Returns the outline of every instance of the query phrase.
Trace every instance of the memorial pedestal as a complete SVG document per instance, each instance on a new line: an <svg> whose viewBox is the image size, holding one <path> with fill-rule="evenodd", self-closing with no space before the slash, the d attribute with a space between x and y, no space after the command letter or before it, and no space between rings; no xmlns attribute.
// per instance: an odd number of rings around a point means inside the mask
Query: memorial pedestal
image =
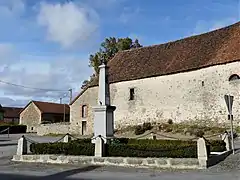
<svg viewBox="0 0 240 180"><path fill-rule="evenodd" d="M114 135L114 110L117 108L114 106L109 106L103 105L101 106L97 106L93 107L94 115L94 138L100 135L103 139L105 144L107 143L107 139L110 138L112 138ZM95 143L95 139L94 140L93 138L92 143Z"/></svg>

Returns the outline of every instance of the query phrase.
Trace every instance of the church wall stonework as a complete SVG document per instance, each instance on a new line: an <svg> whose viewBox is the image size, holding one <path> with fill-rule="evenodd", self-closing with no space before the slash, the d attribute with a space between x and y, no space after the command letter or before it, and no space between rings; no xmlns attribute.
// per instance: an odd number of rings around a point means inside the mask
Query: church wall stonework
<svg viewBox="0 0 240 180"><path fill-rule="evenodd" d="M110 88L111 104L116 106L114 123L116 128L127 125L132 125L141 124L144 122L165 122L169 119L176 123L185 121L194 122L201 122L211 124L228 123L227 118L227 110L224 98L224 94L229 94L234 95L233 112L235 124L240 122L240 102L239 100L240 80L233 81L229 82L229 78L232 74L236 74L240 75L240 62L235 62L222 65L213 66L198 70L175 74L122 82L110 84ZM81 110L80 106L87 103L88 107L87 127L89 133L93 133L93 114L91 106L97 105L98 87L93 87L85 91L70 107L70 120L72 128L81 129ZM130 88L134 88L134 100L129 100Z"/></svg>

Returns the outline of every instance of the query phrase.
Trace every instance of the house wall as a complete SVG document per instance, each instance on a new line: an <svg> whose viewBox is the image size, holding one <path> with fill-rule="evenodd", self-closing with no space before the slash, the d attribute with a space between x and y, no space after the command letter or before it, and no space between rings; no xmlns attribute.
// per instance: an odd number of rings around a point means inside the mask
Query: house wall
<svg viewBox="0 0 240 180"><path fill-rule="evenodd" d="M31 103L25 110L21 112L20 117L20 124L27 125L27 132L37 132L37 128L40 124L41 120L41 113L40 111L34 103Z"/></svg>
<svg viewBox="0 0 240 180"><path fill-rule="evenodd" d="M64 120L64 115L62 114L58 114L48 113L46 114L42 114L42 121L48 121L52 123L56 123L63 122ZM69 114L65 114L65 122L69 122L70 115Z"/></svg>
<svg viewBox="0 0 240 180"><path fill-rule="evenodd" d="M37 127L37 134L41 136L49 134L66 134L68 133L73 134L70 131L70 127L69 123L55 123L53 124L41 124L41 125Z"/></svg>
<svg viewBox="0 0 240 180"><path fill-rule="evenodd" d="M3 122L17 124L19 124L19 118L11 117L4 117L4 118Z"/></svg>
<svg viewBox="0 0 240 180"><path fill-rule="evenodd" d="M184 121L216 125L223 123L230 123L226 120L227 116L227 109L224 99L224 95L229 93L234 96L233 110L234 120L235 123L239 123L240 113L240 105L239 96L240 84L239 80L232 82L227 81L232 74L236 74L240 75L240 62L232 63L210 67L194 71L163 76L148 78L137 80L115 83L110 85L111 103L112 105L116 106L115 117L115 128L122 126L140 124L144 122L167 122L168 119L172 119L175 123ZM70 118L71 126L81 129L78 122L81 122L80 111L81 104L88 104L89 106L87 122L89 133L93 131L93 114L91 106L96 105L97 103L97 91L98 87L94 87L85 91L70 107ZM135 88L135 100L129 101L129 88Z"/></svg>
<svg viewBox="0 0 240 180"><path fill-rule="evenodd" d="M92 107L96 105L97 105L97 101L98 97L97 98L98 91L98 87L94 87L85 91L70 107L70 114L71 132L73 132L75 134L82 134L82 121L86 121L87 128L86 130L86 134L91 134L93 131L93 114ZM87 110L86 114L87 114L86 118L82 118L82 106L85 105L87 106Z"/></svg>

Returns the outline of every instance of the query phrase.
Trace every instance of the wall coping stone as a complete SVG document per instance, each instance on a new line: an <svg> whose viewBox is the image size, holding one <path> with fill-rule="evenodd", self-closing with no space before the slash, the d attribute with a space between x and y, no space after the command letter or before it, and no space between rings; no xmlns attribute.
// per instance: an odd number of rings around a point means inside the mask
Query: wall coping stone
<svg viewBox="0 0 240 180"><path fill-rule="evenodd" d="M28 162L34 163L38 163L61 164L85 164L94 165L117 166L133 167L148 168L163 168L184 169L205 169L205 167L201 166L198 159L196 158L149 158L127 157L105 157L83 156L75 156L55 155L14 155L12 159L12 161Z"/></svg>

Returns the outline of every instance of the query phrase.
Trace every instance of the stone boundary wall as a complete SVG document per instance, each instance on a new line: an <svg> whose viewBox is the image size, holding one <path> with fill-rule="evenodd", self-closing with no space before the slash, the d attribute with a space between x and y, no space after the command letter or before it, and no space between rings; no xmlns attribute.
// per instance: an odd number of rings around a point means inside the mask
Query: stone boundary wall
<svg viewBox="0 0 240 180"><path fill-rule="evenodd" d="M66 134L70 132L70 123L56 123L52 124L41 124L41 125L37 127L37 135L41 136L49 134Z"/></svg>
<svg viewBox="0 0 240 180"><path fill-rule="evenodd" d="M82 156L74 156L54 155L14 155L12 161L30 162L37 163L63 164L78 164L99 165L121 166L130 167L128 166L134 167L138 167L161 168L165 168L186 169L205 169L199 163L198 159L190 158L150 158L116 157L104 157Z"/></svg>

